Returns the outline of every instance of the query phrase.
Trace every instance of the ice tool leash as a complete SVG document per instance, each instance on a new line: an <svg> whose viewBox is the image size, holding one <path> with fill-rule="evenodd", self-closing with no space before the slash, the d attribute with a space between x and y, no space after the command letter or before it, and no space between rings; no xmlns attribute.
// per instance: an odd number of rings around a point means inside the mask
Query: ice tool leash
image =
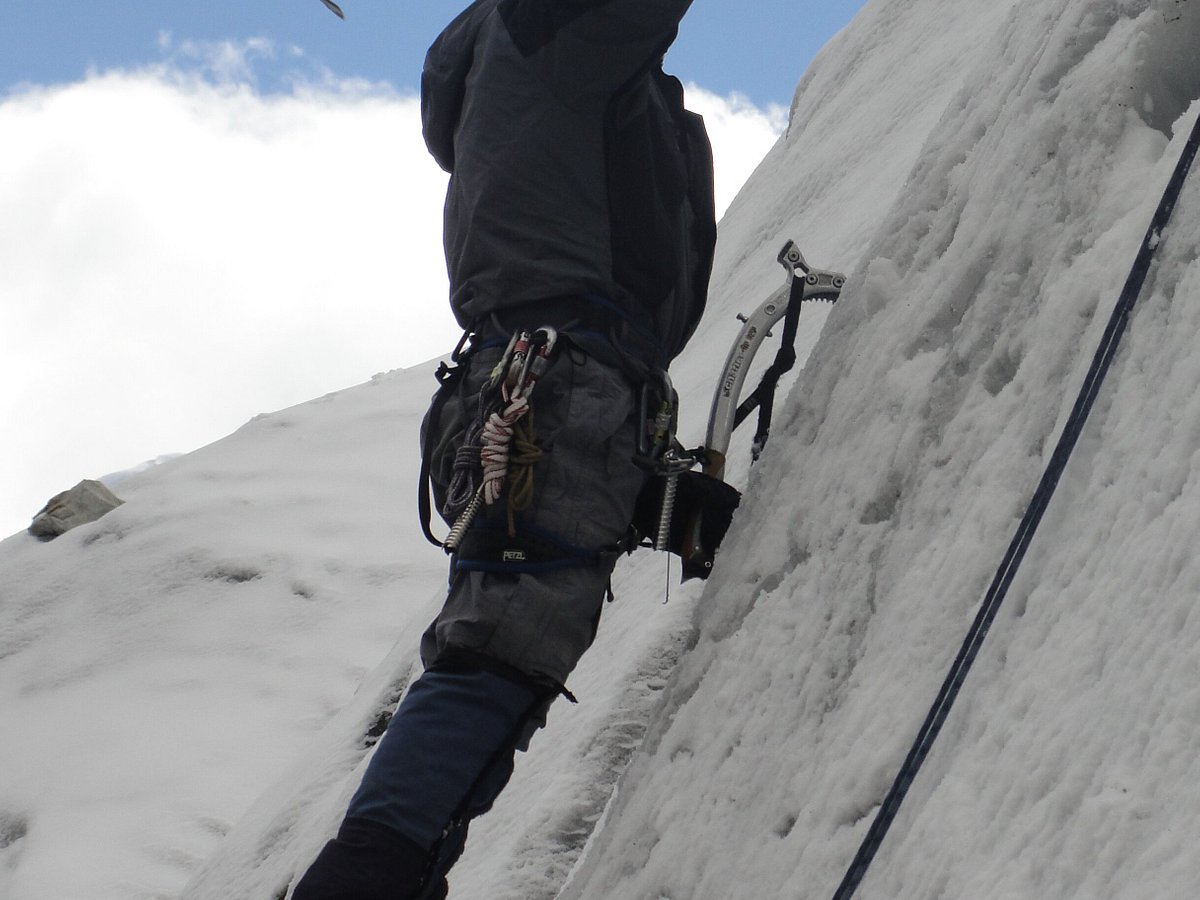
<svg viewBox="0 0 1200 900"><path fill-rule="evenodd" d="M1050 502L1110 368L1135 305L1141 293L1152 262L1200 146L1200 122L1198 118L1149 225L1068 420L1036 490L977 613L975 619L904 762L834 896L834 900L850 900L861 883L933 745L974 662Z"/></svg>
<svg viewBox="0 0 1200 900"><path fill-rule="evenodd" d="M723 473L726 455L733 432L757 409L759 418L752 448L753 458L758 458L769 436L775 392L781 376L794 367L797 358L795 344L802 303L810 301L837 302L845 282L844 274L812 268L796 244L789 240L776 257L787 273L785 286L760 305L749 317L738 316L743 325L729 353L713 400L706 437L705 472L718 478ZM776 358L763 375L758 386L740 405L738 401L757 349L782 317L784 328Z"/></svg>

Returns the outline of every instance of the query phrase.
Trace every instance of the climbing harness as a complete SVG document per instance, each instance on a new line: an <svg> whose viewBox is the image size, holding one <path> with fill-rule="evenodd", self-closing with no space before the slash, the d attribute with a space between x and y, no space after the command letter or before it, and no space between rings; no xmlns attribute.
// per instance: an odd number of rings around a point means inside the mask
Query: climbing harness
<svg viewBox="0 0 1200 900"><path fill-rule="evenodd" d="M436 375L440 388L433 401L426 425L418 497L421 526L427 539L453 557L453 570L516 573L539 573L569 568L604 566L634 548L627 538L602 547L580 547L556 534L518 520L517 514L530 508L534 498L533 469L542 454L533 426L534 408L530 401L535 387L551 365L561 342L559 330L547 326L534 330L517 329L477 395L475 413L461 436L441 513L454 524L444 542L433 535L431 525L430 470L442 409L457 394L471 355L494 344L468 331L450 357L454 365L441 364ZM503 500L506 522L480 513Z"/></svg>
<svg viewBox="0 0 1200 900"><path fill-rule="evenodd" d="M1028 507L949 672L891 788L881 804L870 829L834 895L834 900L849 900L858 888L895 818L906 795L928 755L973 664L1051 500L1109 370L1134 307L1142 291L1154 254L1159 246L1200 145L1200 118L1197 122L1168 183L1133 264L1058 443Z"/></svg>

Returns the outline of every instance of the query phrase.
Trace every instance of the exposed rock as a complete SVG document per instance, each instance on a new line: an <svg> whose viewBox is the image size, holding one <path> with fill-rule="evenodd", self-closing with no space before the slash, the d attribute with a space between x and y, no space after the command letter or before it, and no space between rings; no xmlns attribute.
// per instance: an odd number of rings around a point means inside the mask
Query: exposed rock
<svg viewBox="0 0 1200 900"><path fill-rule="evenodd" d="M125 502L116 497L102 482L94 480L84 480L74 487L53 497L33 519L28 531L35 536L44 540L50 540L75 527L95 521Z"/></svg>

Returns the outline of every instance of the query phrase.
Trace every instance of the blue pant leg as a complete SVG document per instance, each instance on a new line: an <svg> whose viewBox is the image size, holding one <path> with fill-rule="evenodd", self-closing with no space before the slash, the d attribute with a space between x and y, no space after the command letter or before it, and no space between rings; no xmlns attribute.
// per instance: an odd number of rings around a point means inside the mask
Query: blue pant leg
<svg viewBox="0 0 1200 900"><path fill-rule="evenodd" d="M291 900L415 900L424 895L423 885L428 879L431 861L429 852L390 828L364 819L346 819L335 838L328 842L295 886Z"/></svg>
<svg viewBox="0 0 1200 900"><path fill-rule="evenodd" d="M410 688L393 717L348 808L347 819L364 819L385 825L429 850L437 843L452 820L461 814L482 775L495 773L497 765L510 771L513 751L529 717L544 701L532 689L487 671L428 670Z"/></svg>

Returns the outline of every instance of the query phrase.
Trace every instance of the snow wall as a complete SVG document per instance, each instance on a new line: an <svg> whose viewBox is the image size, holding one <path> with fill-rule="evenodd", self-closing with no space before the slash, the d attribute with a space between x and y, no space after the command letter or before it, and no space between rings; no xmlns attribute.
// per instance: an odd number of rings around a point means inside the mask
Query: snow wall
<svg viewBox="0 0 1200 900"><path fill-rule="evenodd" d="M720 291L739 284L767 235L792 232L819 266L846 266L853 276L787 404L699 608L699 644L682 660L646 741L621 783L614 805L564 899L831 898L922 723L1046 464L1154 209L1200 107L1200 4L1189 2L875 0L820 56L797 89L789 135L773 150L724 222ZM1151 898L1200 895L1200 766L1194 748L1200 744L1200 566L1194 548L1200 535L1200 353L1200 173L1186 190L1096 411L963 693L859 894L862 898Z"/></svg>
<svg viewBox="0 0 1200 900"><path fill-rule="evenodd" d="M710 584L674 589L664 606L664 558L644 552L621 565L597 644L571 679L581 705L559 704L495 810L479 822L453 880L451 900L707 900L831 897L931 702L1048 458L1200 98L1200 0L874 0L820 55L798 86L789 129L723 220L710 312L674 373L685 402L684 438L699 442L715 373L744 313L783 282L774 254L792 237L815 265L851 275L839 305L805 311L802 340L817 347L777 415L771 445L753 473L737 445L730 474L747 495ZM415 433L432 384L428 366L258 419L224 441L121 483L122 508L45 546L22 534L0 543L0 897L23 900L274 900L334 829L381 720L415 669L417 637L438 604L443 562L416 534L411 512ZM1200 662L1194 545L1200 526L1192 461L1200 444L1196 303L1200 176L1189 183L1096 412L962 697L863 887L862 898L1157 898L1200 894L1192 849L1200 837Z"/></svg>

